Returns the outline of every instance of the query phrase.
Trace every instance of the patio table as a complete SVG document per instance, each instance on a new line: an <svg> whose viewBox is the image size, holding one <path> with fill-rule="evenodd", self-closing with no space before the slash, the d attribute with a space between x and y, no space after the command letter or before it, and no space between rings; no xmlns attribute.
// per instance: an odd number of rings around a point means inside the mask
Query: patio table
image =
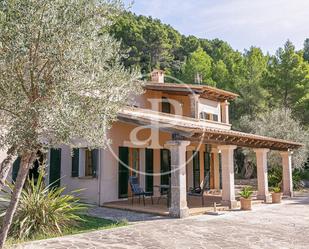
<svg viewBox="0 0 309 249"><path fill-rule="evenodd" d="M161 194L161 190L166 191L167 193L167 207L170 207L170 185L154 185L153 187L159 188ZM158 203L161 197L162 196L160 196L157 203Z"/></svg>

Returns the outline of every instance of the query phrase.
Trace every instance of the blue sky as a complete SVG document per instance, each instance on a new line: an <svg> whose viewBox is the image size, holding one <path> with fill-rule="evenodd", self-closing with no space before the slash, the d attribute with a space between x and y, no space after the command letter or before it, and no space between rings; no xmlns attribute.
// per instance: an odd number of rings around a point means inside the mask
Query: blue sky
<svg viewBox="0 0 309 249"><path fill-rule="evenodd" d="M158 18L163 22L171 25L177 30L183 34L188 35L194 35L198 37L211 39L218 38L226 41L231 44L233 48L243 51L244 48L248 48L252 45L262 48L264 52L274 53L278 47L283 45L287 39L290 39L298 49L302 48L305 38L309 37L309 0L135 0L131 9L134 13ZM126 5L133 1L125 0Z"/></svg>

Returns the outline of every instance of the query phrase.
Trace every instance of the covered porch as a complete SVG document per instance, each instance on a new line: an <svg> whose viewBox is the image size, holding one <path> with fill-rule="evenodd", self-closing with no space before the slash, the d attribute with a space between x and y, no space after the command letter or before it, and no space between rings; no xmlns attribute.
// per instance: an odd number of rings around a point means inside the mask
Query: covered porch
<svg viewBox="0 0 309 249"><path fill-rule="evenodd" d="M123 210L137 212L146 213L163 216L169 216L169 209L168 202L167 198L162 198L158 201L159 197L153 197L153 204L150 198L146 198L144 206L142 199L135 198L132 206L132 199L130 198L123 200L105 203L103 206L105 207ZM187 203L189 214L189 216L195 215L206 214L215 214L220 212L230 210L229 206L221 204L222 198L221 194L214 195L210 194L206 194L204 197L204 205L202 205L200 198L195 196L187 196ZM256 195L256 190L253 199L253 204L260 204L264 202L263 200L259 200ZM239 208L239 196L236 190L235 195L236 195L235 199L238 200L237 205Z"/></svg>
<svg viewBox="0 0 309 249"><path fill-rule="evenodd" d="M268 188L267 167L267 154L270 149L279 151L282 158L283 186L283 194L287 196L293 196L292 177L292 162L291 157L293 149L297 149L301 144L293 142L224 129L209 127L209 124L191 118L159 113L151 111L144 112L136 109L126 110L119 114L119 119L123 122L151 127L158 130L171 133L171 139L164 142L164 149L169 151L170 157L170 205L168 206L164 203L151 205L149 199L146 206L138 204L133 205L127 200L110 203L106 203L106 206L138 211L154 213L156 210L164 215L182 218L195 213L201 213L214 210L214 203L217 203L217 208L228 209L232 209L236 208L238 204L235 192L234 175L234 150L238 147L250 147L256 152L257 174L258 184L256 198L260 202L270 202L270 196ZM206 169L201 170L201 167L207 158L207 153L211 156L207 159L212 161L212 177L208 178L210 188L220 191L220 195L214 196L206 196L204 208L200 205L200 201L194 197L188 196L188 186L190 179L194 181L195 168L194 163L194 156L192 162L193 171L188 171L189 166L187 158L189 153L194 153L197 143L202 149L203 155L198 164L199 168L200 180L204 179ZM188 177L188 172L192 172L193 176ZM154 193L154 197L158 197L158 195Z"/></svg>
<svg viewBox="0 0 309 249"><path fill-rule="evenodd" d="M124 200L117 201L113 202L105 203L104 206L105 207L120 209L125 210L139 212L154 214L164 216L169 216L169 210L167 198L161 198L158 203L158 197L153 197L153 205L150 198L146 198L146 204L144 207L143 201L138 199L139 198L134 199L134 203L132 206L132 202L131 198ZM204 206L202 206L200 198L192 196L188 196L187 200L187 204L189 211L189 215L194 215L203 214L207 212L214 212L214 203L216 203L216 207L217 211L229 210L228 206L223 206L221 203L221 196L205 196L204 202Z"/></svg>

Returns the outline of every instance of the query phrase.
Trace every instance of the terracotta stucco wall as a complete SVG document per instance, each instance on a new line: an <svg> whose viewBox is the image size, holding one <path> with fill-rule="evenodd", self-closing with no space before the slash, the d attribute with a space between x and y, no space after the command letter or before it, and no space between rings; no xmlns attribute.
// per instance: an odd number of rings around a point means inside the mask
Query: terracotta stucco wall
<svg viewBox="0 0 309 249"><path fill-rule="evenodd" d="M147 144L143 145L137 145L131 142L130 141L130 133L136 126L119 122L115 122L110 131L108 136L112 142L103 152L101 168L102 175L101 176L101 194L100 199L101 205L106 202L114 201L118 199L118 154L119 146L135 147L140 148L145 148ZM154 149L154 173L160 173L160 149ZM150 129L144 129L139 132L137 137L142 141L146 141L150 134ZM167 133L160 132L159 137L159 143L163 146L165 142L171 139L171 135ZM154 176L154 185L160 185L160 176Z"/></svg>

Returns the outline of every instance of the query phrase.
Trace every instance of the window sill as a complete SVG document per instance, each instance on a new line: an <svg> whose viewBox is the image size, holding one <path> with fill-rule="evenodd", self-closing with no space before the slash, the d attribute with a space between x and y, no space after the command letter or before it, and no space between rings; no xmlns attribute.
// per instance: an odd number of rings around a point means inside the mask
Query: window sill
<svg viewBox="0 0 309 249"><path fill-rule="evenodd" d="M97 177L89 176L82 176L78 177L78 179L94 179Z"/></svg>

